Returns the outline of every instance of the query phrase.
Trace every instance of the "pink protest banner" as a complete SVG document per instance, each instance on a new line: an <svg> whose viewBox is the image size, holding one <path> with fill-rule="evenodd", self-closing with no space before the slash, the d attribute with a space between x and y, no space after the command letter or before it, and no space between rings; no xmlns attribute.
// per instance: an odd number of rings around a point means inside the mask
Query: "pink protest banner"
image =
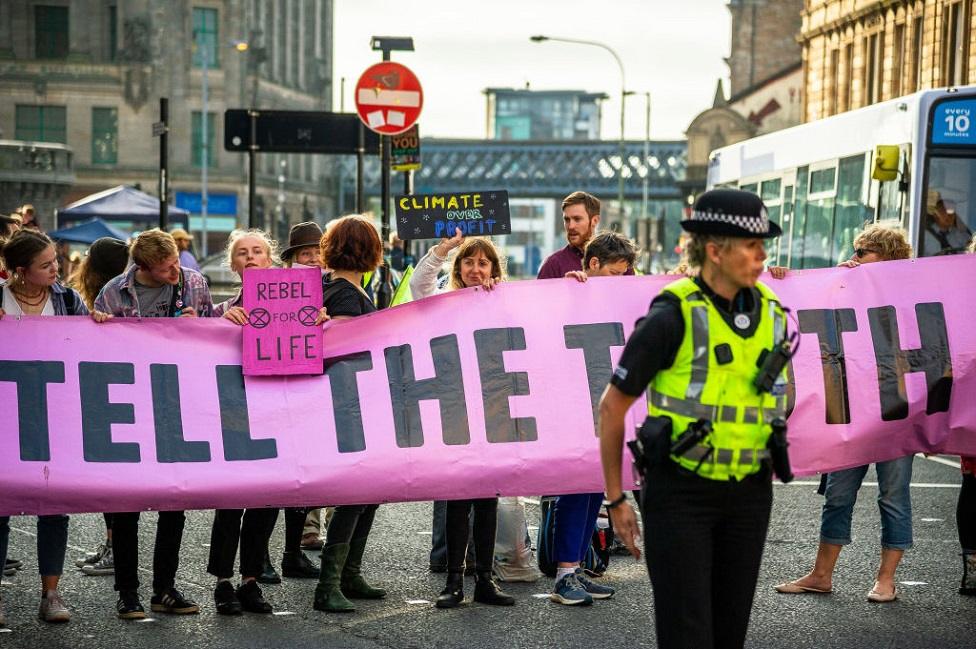
<svg viewBox="0 0 976 649"><path fill-rule="evenodd" d="M631 330L668 277L508 282L490 293L470 288L328 326L325 341L325 376L242 377L240 328L218 319L113 320L100 326L85 318L3 318L0 328L0 514L336 504L596 491L602 488L592 409ZM803 342L794 361L789 439L794 471L799 474L838 469L922 451L976 455L976 333L969 311L975 297L976 256L931 259L792 273L785 281L767 280L791 310ZM631 432L644 417L638 403L629 415Z"/></svg>
<svg viewBox="0 0 976 649"><path fill-rule="evenodd" d="M243 275L243 304L248 313L248 324L243 331L243 373L247 376L260 376L314 374L322 374L322 336L320 327L315 324L322 302L321 272L316 268L290 268L286 269L249 269Z"/></svg>

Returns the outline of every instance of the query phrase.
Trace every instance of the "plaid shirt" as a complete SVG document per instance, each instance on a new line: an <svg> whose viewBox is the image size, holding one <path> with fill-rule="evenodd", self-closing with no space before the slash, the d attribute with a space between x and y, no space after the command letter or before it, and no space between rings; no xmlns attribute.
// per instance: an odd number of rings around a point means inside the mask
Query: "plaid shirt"
<svg viewBox="0 0 976 649"><path fill-rule="evenodd" d="M100 292L94 304L96 310L120 317L141 317L135 285L135 275L138 267L133 263L125 273L114 278L107 283ZM183 291L181 296L183 307L193 307L199 317L210 317L213 308L211 296L206 280L202 274L187 268L183 268Z"/></svg>

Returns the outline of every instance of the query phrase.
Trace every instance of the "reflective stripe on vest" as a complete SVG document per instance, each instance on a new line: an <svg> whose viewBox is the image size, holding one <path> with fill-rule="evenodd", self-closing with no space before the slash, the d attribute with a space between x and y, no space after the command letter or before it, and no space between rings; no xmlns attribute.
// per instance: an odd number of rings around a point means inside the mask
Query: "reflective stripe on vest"
<svg viewBox="0 0 976 649"><path fill-rule="evenodd" d="M665 415L671 417L673 439L677 439L695 420L706 419L713 423L713 431L706 444L694 447L681 457L672 458L680 465L705 477L719 480L740 479L759 470L768 453L765 448L773 418L785 416L786 395L758 394L752 384L757 372L757 362L761 353L783 339L786 333L786 316L774 293L762 284L757 285L761 302L755 312L760 316L753 336L744 338L734 331L693 280L687 278L673 283L663 289L679 298L685 327L684 336L672 367L657 373L648 390L648 408L651 415ZM725 342L732 351L732 362L719 365L714 352L715 347ZM784 387L782 377L778 382L780 388Z"/></svg>

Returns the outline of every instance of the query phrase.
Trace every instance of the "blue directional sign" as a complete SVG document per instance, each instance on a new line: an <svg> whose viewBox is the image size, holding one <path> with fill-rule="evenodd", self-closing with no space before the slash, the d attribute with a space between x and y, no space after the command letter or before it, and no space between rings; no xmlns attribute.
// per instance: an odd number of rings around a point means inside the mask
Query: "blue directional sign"
<svg viewBox="0 0 976 649"><path fill-rule="evenodd" d="M934 110L930 137L932 145L976 145L976 99L968 98L962 98L957 100L950 100L939 103Z"/></svg>

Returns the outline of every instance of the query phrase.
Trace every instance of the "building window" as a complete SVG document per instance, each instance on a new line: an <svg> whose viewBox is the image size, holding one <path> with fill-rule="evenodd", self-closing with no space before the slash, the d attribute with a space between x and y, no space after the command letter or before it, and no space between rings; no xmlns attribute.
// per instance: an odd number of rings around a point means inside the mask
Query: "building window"
<svg viewBox="0 0 976 649"><path fill-rule="evenodd" d="M854 48L853 43L849 43L845 46L844 67L845 71L844 76L844 94L843 92L844 103L842 111L846 111L853 108L853 64Z"/></svg>
<svg viewBox="0 0 976 649"><path fill-rule="evenodd" d="M66 106L17 105L15 109L15 137L19 140L46 142L66 143Z"/></svg>
<svg viewBox="0 0 976 649"><path fill-rule="evenodd" d="M904 69L905 31L905 24L896 24L894 34L891 85L891 97L898 97L902 95L902 80Z"/></svg>
<svg viewBox="0 0 976 649"><path fill-rule="evenodd" d="M62 59L67 58L69 46L69 10L67 6L34 5L34 14L35 57L41 59Z"/></svg>
<svg viewBox="0 0 976 649"><path fill-rule="evenodd" d="M840 68L840 53L839 49L832 49L830 55L830 83L829 94L828 115L832 115L837 114L839 108L840 90L842 86L839 78Z"/></svg>
<svg viewBox="0 0 976 649"><path fill-rule="evenodd" d="M111 62L117 61L118 51L118 34L117 30L118 14L116 5L110 5L108 8L108 57Z"/></svg>
<svg viewBox="0 0 976 649"><path fill-rule="evenodd" d="M207 112L206 129L207 127L206 142L204 146L203 133L202 113L199 111L193 111L191 121L191 133L192 165L195 167L202 167L202 163L204 156L204 151L206 151L207 167L216 167L216 152L214 148L215 136L215 113L211 112Z"/></svg>
<svg viewBox="0 0 976 649"><path fill-rule="evenodd" d="M912 82L910 87L914 90L921 90L922 50L923 28L924 27L923 18L920 16L913 21L913 26L911 52L913 68L912 73Z"/></svg>
<svg viewBox="0 0 976 649"><path fill-rule="evenodd" d="M218 9L194 7L192 12L193 30L193 63L194 67L203 67L204 54L206 56L207 66L212 68L219 67L218 28Z"/></svg>
<svg viewBox="0 0 976 649"><path fill-rule="evenodd" d="M864 73L864 89L863 93L864 105L870 105L880 100L880 94L882 75L882 61L881 52L883 41L883 33L878 32L869 36L863 40L865 62Z"/></svg>
<svg viewBox="0 0 976 649"><path fill-rule="evenodd" d="M968 31L966 27L967 19L962 2L955 2L945 8L943 27L943 41L944 45L942 61L942 71L943 85L951 86L965 85L967 72L967 51Z"/></svg>
<svg viewBox="0 0 976 649"><path fill-rule="evenodd" d="M92 164L117 164L118 116L117 108L111 107L93 107L92 112Z"/></svg>

